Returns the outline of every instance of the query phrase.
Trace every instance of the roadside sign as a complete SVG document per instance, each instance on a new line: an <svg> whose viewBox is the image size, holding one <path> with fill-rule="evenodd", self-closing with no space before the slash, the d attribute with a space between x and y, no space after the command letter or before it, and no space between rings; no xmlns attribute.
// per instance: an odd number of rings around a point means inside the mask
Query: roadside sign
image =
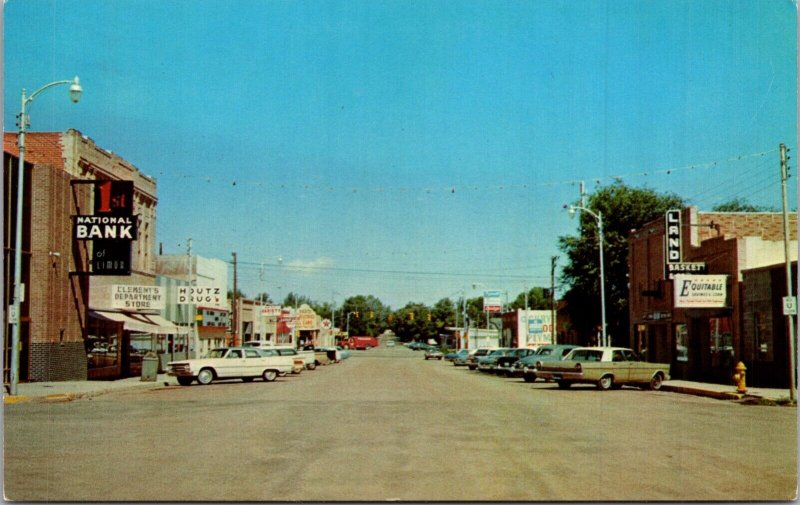
<svg viewBox="0 0 800 505"><path fill-rule="evenodd" d="M489 291L484 291L483 295L483 312L499 312L502 306L501 297L501 292L497 290L493 290Z"/></svg>
<svg viewBox="0 0 800 505"><path fill-rule="evenodd" d="M791 316L797 315L797 301L796 297L783 297L783 314L786 315L793 315Z"/></svg>

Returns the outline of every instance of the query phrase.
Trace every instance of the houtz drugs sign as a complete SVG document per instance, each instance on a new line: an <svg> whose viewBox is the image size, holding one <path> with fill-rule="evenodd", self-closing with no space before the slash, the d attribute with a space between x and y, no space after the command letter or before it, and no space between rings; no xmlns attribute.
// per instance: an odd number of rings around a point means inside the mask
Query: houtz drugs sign
<svg viewBox="0 0 800 505"><path fill-rule="evenodd" d="M196 287L180 286L177 291L177 304L183 304L206 305L219 306L223 301L223 296L222 289L218 287Z"/></svg>

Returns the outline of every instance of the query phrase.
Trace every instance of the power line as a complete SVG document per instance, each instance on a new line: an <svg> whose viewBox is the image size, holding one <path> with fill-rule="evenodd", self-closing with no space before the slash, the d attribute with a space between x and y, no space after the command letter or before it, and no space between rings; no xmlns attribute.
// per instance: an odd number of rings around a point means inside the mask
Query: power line
<svg viewBox="0 0 800 505"><path fill-rule="evenodd" d="M486 278L516 280L523 280L532 278L534 276L526 275L496 274L492 274L477 272L447 272L404 270L375 269L322 266L284 265L266 263L243 261L239 260L238 263L240 270L244 267L256 269L261 267L278 268L286 272L313 272L322 271L352 273L381 274L417 276L460 277L467 277L474 278L479 277Z"/></svg>
<svg viewBox="0 0 800 505"><path fill-rule="evenodd" d="M657 175L671 175L678 172L720 168L725 164L744 161L765 156L778 150L771 149L766 151L736 156L725 159L679 166L638 171L598 177L587 176L579 180L561 180L541 182L523 182L508 184L482 185L473 184L465 185L457 183L433 186L388 186L368 187L351 185L341 186L326 184L295 184L277 183L256 179L245 180L223 176L198 174L194 172L177 172L173 170L160 173L159 177L169 177L187 180L194 180L208 183L223 184L233 187L255 187L261 190L295 190L350 194L389 193L446 193L455 194L461 192L523 190L578 184L583 180L601 184L605 181L613 181L635 177L647 177Z"/></svg>

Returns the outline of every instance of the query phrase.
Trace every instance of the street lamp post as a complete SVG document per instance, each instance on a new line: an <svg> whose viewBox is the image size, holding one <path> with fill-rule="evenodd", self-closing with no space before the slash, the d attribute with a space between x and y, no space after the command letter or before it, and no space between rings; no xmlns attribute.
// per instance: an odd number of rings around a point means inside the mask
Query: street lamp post
<svg viewBox="0 0 800 505"><path fill-rule="evenodd" d="M602 335L601 346L609 346L606 330L606 318L605 295L604 262L604 239L602 211L595 213L587 208L580 206L574 206L570 205L568 209L570 217L574 217L575 213L579 210L585 212L594 217L598 225L599 247L600 275L601 312L601 327Z"/></svg>
<svg viewBox="0 0 800 505"><path fill-rule="evenodd" d="M26 108L39 94L52 87L64 84L70 84L69 95L73 103L77 103L80 99L82 91L77 75L73 80L64 80L52 82L38 89L28 96L24 87L21 94L21 111L18 117L19 123L18 143L19 153L19 161L17 183L16 217L14 263L14 280L12 304L9 313L9 317L12 327L10 382L10 395L16 395L18 383L21 312L20 308L22 292L21 272L22 256L22 239L24 184L25 137L28 124Z"/></svg>

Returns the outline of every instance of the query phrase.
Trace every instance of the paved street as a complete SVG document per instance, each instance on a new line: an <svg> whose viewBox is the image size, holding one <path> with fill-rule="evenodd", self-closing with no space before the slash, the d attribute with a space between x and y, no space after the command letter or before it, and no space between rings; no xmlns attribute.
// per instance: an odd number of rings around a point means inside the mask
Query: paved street
<svg viewBox="0 0 800 505"><path fill-rule="evenodd" d="M422 360L422 354L399 347L357 352L348 361L269 383L231 382L115 393L63 403L25 403L5 405L5 496L11 500L98 501L123 500L197 501L382 500L787 500L795 497L797 481L797 420L795 408L751 406L692 396L629 389L601 392L587 386L564 391L545 383L532 384L471 372L444 362Z"/></svg>

